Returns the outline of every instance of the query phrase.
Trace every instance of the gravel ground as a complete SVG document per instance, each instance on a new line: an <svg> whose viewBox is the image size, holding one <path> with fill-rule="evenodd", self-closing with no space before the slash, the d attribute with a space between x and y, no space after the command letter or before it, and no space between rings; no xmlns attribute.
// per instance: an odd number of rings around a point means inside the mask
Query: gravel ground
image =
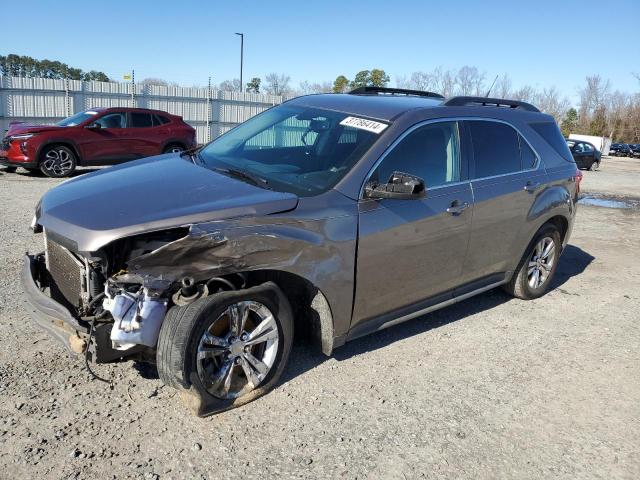
<svg viewBox="0 0 640 480"><path fill-rule="evenodd" d="M640 478L640 277L635 260L640 247L640 210L581 206L571 241L561 260L551 293L530 303L513 299L496 290L346 345L329 358L308 351L304 345L296 346L282 384L268 395L240 409L203 419L191 416L171 389L163 386L152 369L139 369L132 362L96 366L98 374L114 377L114 389L91 379L79 361L67 357L63 349L32 325L22 305L18 275L23 251L40 249L42 239L27 230L37 199L58 181L21 174L7 174L0 168L0 340L0 478L311 478L572 478ZM635 195L640 181L640 160L605 159L599 172L584 172L583 190L624 196Z"/></svg>

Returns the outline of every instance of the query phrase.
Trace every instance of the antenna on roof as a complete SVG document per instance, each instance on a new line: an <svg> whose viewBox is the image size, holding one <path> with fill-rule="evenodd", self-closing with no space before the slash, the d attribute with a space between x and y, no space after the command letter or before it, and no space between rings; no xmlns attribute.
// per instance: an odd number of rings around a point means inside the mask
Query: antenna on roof
<svg viewBox="0 0 640 480"><path fill-rule="evenodd" d="M489 97L490 93L496 82L499 76L500 75L496 75L495 79L494 80L486 94L485 97Z"/></svg>

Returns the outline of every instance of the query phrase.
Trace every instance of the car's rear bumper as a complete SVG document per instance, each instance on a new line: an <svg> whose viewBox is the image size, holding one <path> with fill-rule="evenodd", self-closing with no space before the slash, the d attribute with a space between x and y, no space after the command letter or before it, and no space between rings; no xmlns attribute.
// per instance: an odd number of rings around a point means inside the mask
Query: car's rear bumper
<svg viewBox="0 0 640 480"><path fill-rule="evenodd" d="M37 256L25 255L21 276L26 302L26 306L34 322L53 338L63 344L71 354L78 354L72 348L71 342L73 337L88 333L87 328L81 325L76 318L72 316L68 309L44 293L38 285L38 279L43 278L44 266Z"/></svg>

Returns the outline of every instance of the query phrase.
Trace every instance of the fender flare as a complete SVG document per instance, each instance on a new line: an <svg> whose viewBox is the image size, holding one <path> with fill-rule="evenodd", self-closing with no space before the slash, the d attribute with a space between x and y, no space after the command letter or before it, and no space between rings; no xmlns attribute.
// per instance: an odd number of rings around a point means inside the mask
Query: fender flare
<svg viewBox="0 0 640 480"><path fill-rule="evenodd" d="M79 152L80 152L76 143L68 138L60 137L55 137L46 140L40 144L37 150L36 155L35 162L40 163L42 153L45 148L49 146L54 144L66 146L72 150L76 157L77 165L82 165L83 161L82 157Z"/></svg>

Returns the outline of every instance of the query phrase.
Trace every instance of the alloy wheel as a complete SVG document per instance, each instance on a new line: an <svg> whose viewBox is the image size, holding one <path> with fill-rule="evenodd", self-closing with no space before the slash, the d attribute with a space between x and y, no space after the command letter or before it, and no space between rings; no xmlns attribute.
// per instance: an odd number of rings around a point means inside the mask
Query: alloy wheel
<svg viewBox="0 0 640 480"><path fill-rule="evenodd" d="M556 256L555 247L555 243L552 237L543 237L536 245L528 263L527 277L529 286L533 289L538 289L546 282L553 268Z"/></svg>
<svg viewBox="0 0 640 480"><path fill-rule="evenodd" d="M61 148L54 148L47 151L44 159L42 163L42 169L46 171L45 173L49 172L59 177L67 175L71 171L73 170L73 160L69 152Z"/></svg>
<svg viewBox="0 0 640 480"><path fill-rule="evenodd" d="M275 363L280 339L276 319L270 310L261 303L253 301L241 301L232 304L205 330L198 344L196 364L199 378L202 384L211 395L221 399L230 399L237 398L258 387L268 375Z"/></svg>

